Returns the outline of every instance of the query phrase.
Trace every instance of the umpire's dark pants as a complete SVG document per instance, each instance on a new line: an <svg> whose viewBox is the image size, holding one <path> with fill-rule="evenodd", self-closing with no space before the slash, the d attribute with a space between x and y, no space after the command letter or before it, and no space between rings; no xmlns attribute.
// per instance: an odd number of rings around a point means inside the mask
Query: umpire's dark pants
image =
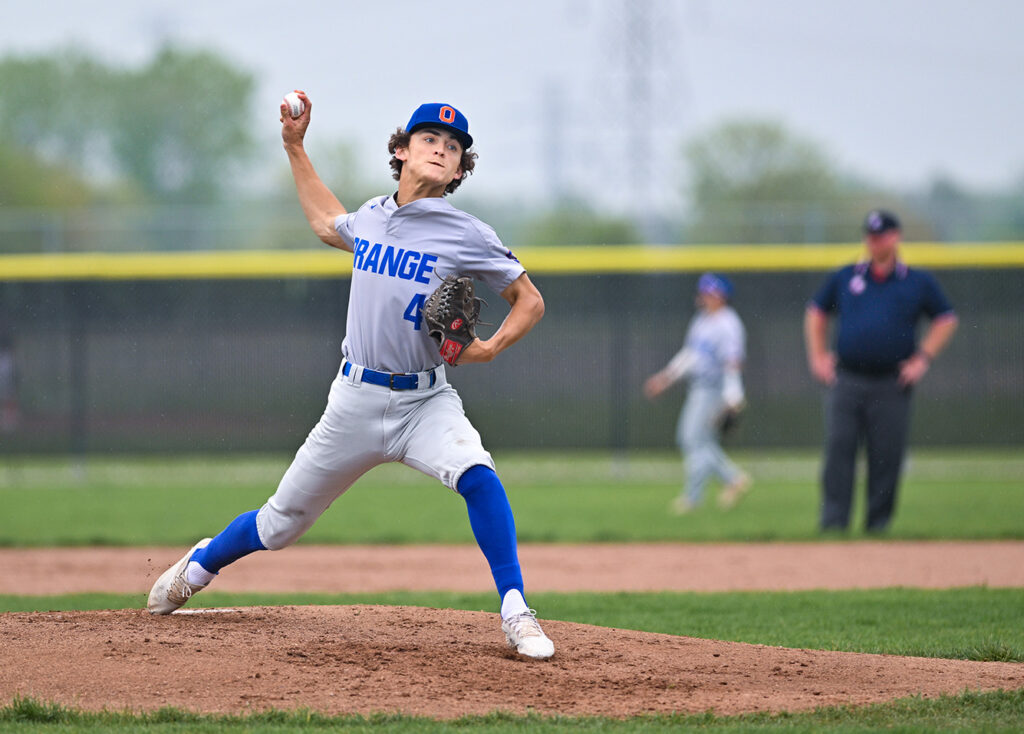
<svg viewBox="0 0 1024 734"><path fill-rule="evenodd" d="M900 385L895 375L871 376L840 370L826 400L826 449L823 473L823 498L820 523L823 530L846 529L849 523L858 447L863 439L867 452L867 506L866 529L874 532L886 530L893 512L907 441L910 412L911 390Z"/></svg>

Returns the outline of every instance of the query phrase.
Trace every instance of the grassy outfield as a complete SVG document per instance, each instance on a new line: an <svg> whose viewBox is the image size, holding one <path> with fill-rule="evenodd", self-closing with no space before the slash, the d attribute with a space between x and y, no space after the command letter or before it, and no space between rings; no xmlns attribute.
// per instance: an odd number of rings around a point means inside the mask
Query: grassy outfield
<svg viewBox="0 0 1024 734"><path fill-rule="evenodd" d="M545 454L497 456L498 467L515 512L521 542L729 541L816 539L818 454L750 453L736 456L756 480L753 490L740 506L728 513L720 512L712 502L691 515L678 519L665 510L679 489L681 468L677 454L664 452L613 459L604 454ZM199 537L215 533L241 512L261 506L288 465L289 457L229 459L89 459L86 463L4 459L0 466L0 546L191 544ZM888 537L904 539L971 539L1024 538L1024 456L1019 451L944 451L911 454L897 515ZM462 500L436 482L406 467L391 465L374 469L331 507L300 543L473 543Z"/></svg>

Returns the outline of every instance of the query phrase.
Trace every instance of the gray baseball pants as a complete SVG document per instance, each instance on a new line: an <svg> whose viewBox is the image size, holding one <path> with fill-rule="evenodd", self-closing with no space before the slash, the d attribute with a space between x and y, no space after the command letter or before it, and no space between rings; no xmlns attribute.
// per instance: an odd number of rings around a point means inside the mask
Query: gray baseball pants
<svg viewBox="0 0 1024 734"><path fill-rule="evenodd" d="M685 457L686 495L692 504L697 505L702 501L707 483L711 478L718 478L723 484L728 485L738 480L743 473L727 456L720 445L714 424L715 418L724 406L721 384L706 384L694 382L690 386L677 427L677 441Z"/></svg>
<svg viewBox="0 0 1024 734"><path fill-rule="evenodd" d="M829 390L825 404L826 444L822 481L823 493L819 526L824 530L845 529L849 526L858 448L863 441L867 456L867 488L866 529L875 533L887 528L894 510L907 441L910 414L911 390L900 385L895 375L870 376L839 370L836 383Z"/></svg>

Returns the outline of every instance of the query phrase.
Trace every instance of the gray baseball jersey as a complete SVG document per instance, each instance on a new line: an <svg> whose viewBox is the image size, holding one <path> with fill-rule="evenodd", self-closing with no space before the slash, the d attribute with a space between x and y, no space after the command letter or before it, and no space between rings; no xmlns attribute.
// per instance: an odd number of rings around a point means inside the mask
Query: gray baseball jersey
<svg viewBox="0 0 1024 734"><path fill-rule="evenodd" d="M355 212L339 216L335 221L335 230L353 250L353 270L343 354L350 361L375 370L396 373L421 372L441 364L437 343L428 335L421 318L423 303L446 274L469 275L499 294L526 270L502 243L492 228L440 198L423 198L398 207L393 196L379 196L368 201Z"/></svg>
<svg viewBox="0 0 1024 734"><path fill-rule="evenodd" d="M683 349L692 351L695 360L689 374L692 381L698 383L712 384L721 382L727 365L742 362L745 356L745 330L739 317L731 307L724 306L713 313L701 311L692 319L686 337Z"/></svg>

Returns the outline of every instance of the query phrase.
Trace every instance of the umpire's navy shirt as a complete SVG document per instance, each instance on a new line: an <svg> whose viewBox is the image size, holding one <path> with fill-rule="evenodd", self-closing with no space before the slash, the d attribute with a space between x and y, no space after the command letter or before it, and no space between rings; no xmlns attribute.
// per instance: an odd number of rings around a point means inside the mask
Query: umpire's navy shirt
<svg viewBox="0 0 1024 734"><path fill-rule="evenodd" d="M901 363L916 351L915 328L921 316L934 317L953 314L953 310L936 280L930 273L908 267L900 261L886 279L878 281L870 272L869 263L864 262L844 267L833 273L814 296L811 303L825 313L836 313L839 318L836 340L836 350L840 368L857 373L873 375L896 374Z"/></svg>

